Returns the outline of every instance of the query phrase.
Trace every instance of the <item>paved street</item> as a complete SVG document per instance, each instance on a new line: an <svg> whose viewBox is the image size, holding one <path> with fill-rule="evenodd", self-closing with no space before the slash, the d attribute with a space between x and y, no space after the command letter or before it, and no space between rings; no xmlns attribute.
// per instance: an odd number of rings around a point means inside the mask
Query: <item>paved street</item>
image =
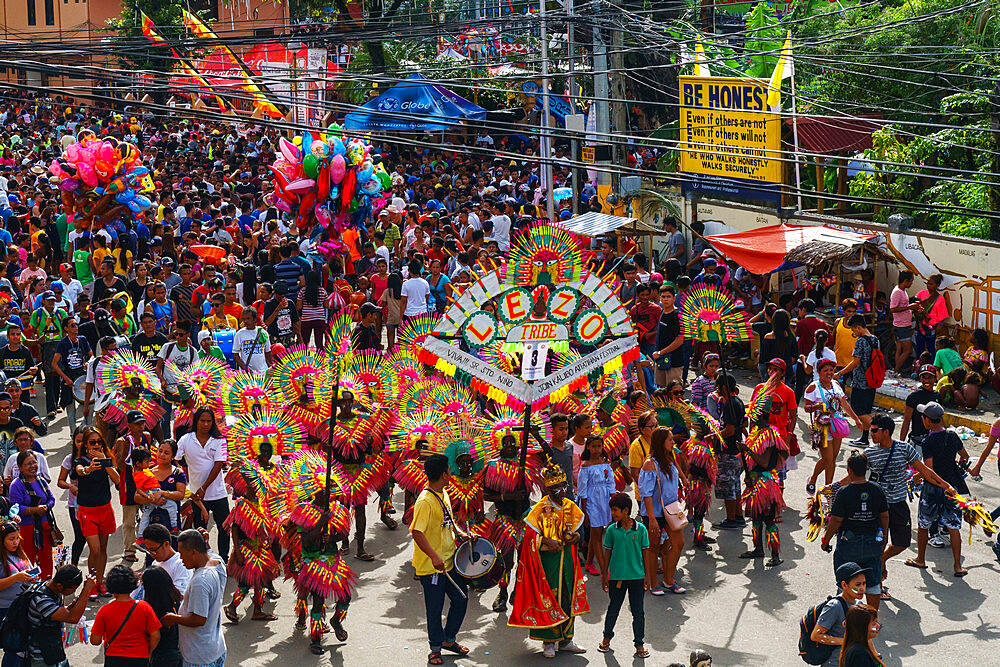
<svg viewBox="0 0 1000 667"><path fill-rule="evenodd" d="M797 655L798 620L807 608L834 592L831 556L822 552L818 541L806 544L804 479L815 458L809 450L799 460L799 470L790 472L781 535L784 564L775 570L765 570L761 560L750 564L735 557L748 546L751 534L708 530L720 540L713 553L695 552L689 545L681 559L680 582L690 590L685 596L646 597L647 645L653 655L646 664L686 663L691 649L704 648L713 656L715 665L803 665ZM294 593L288 583L280 583L281 598L273 607L280 620L266 624L249 620L249 600L241 610L247 617L238 625L225 624L229 664L252 665L299 664L425 665L427 651L422 596L408 563L412 546L404 528L391 532L369 521L367 549L379 556L374 564L349 559L361 579L345 625L351 636L345 645L336 645L330 635L331 651L320 659L308 653L306 634L293 628ZM902 566L906 553L892 561L889 572L893 600L883 603L880 615L883 630L877 643L887 665L981 665L996 662L984 654L1000 639L1000 598L986 595L1000 580L1000 567L978 528L970 546L964 542L965 565L971 572L964 580L952 577L950 550L929 548L927 572ZM507 627L504 619L489 611L494 592L472 599L460 639L473 653L461 661L446 657L446 665L544 664L540 644L527 642L526 631ZM581 656L559 655L558 662L569 665L633 663L629 616L624 609L609 655L597 652L606 600L597 577L587 582L592 613L577 620L577 641L589 651ZM988 464L984 483L971 483L973 491L989 509L1000 502L995 463ZM54 469L67 451L65 428L42 440ZM76 646L68 652L73 665L102 663L97 648ZM61 527L70 528L62 493L57 506ZM112 538L110 564L119 562L121 538ZM709 520L722 520L721 503L715 500ZM974 439L966 442L974 458L982 448ZM395 500L401 509L402 493Z"/></svg>

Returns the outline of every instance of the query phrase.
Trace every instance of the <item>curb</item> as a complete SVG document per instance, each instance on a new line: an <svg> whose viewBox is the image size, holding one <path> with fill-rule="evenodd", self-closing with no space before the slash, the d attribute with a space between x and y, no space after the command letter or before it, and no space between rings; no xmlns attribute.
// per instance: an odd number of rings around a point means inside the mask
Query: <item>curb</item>
<svg viewBox="0 0 1000 667"><path fill-rule="evenodd" d="M979 435L988 435L993 421L984 421L977 417L953 413L945 411L944 422L946 426L964 426L973 430ZM885 394L877 393L875 399L875 405L881 408L901 413L905 411L905 401Z"/></svg>

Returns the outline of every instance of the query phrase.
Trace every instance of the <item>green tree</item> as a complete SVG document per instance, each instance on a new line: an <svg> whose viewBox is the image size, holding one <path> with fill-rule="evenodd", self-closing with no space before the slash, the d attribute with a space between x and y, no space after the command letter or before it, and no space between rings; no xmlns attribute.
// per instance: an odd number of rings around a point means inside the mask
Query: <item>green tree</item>
<svg viewBox="0 0 1000 667"><path fill-rule="evenodd" d="M159 34L169 41L175 43L184 37L185 33L182 16L182 3L178 0L139 0L131 5L123 3L120 15L107 21L107 32L111 33L111 40L119 43L123 47L116 50L116 55L123 69L169 71L173 68L174 60L169 50L148 40L148 47L141 46L146 39L142 32L141 21L137 10L141 10L153 21Z"/></svg>
<svg viewBox="0 0 1000 667"><path fill-rule="evenodd" d="M852 179L849 186L849 192L853 196L882 201L878 204L859 204L855 206L864 210L873 210L873 219L878 222L885 222L890 214L894 212L892 202L903 201L910 201L914 193L917 181L916 176L908 175L916 172L917 166L912 154L910 147L900 142L893 127L888 126L872 134L873 147L863 152L861 160L865 168Z"/></svg>

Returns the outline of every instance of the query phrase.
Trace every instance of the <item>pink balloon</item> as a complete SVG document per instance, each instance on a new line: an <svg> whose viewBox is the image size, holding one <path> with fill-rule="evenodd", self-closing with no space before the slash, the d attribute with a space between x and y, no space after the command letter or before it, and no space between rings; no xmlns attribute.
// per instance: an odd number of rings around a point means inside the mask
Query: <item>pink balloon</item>
<svg viewBox="0 0 1000 667"><path fill-rule="evenodd" d="M297 163L300 161L299 156L299 152L296 146L283 137L279 139L279 148L286 161L293 163Z"/></svg>
<svg viewBox="0 0 1000 667"><path fill-rule="evenodd" d="M78 166L79 177L88 187L96 187L98 184L98 179L95 170L91 164L83 163L81 162Z"/></svg>
<svg viewBox="0 0 1000 667"><path fill-rule="evenodd" d="M292 213L292 208L290 204L286 201L280 198L275 198L273 204L276 208L284 212Z"/></svg>
<svg viewBox="0 0 1000 667"><path fill-rule="evenodd" d="M115 152L114 147L109 143L105 142L100 145L98 153L98 159L110 163L114 161L114 156Z"/></svg>
<svg viewBox="0 0 1000 667"><path fill-rule="evenodd" d="M64 151L64 156L67 161L74 163L78 160L80 147L76 142L72 144L68 145Z"/></svg>
<svg viewBox="0 0 1000 667"><path fill-rule="evenodd" d="M329 171L332 184L340 184L342 181L346 172L346 162L343 155L334 155L330 162L330 167Z"/></svg>
<svg viewBox="0 0 1000 667"><path fill-rule="evenodd" d="M304 192L315 186L315 179L300 179L288 184L288 185L285 189L290 192Z"/></svg>

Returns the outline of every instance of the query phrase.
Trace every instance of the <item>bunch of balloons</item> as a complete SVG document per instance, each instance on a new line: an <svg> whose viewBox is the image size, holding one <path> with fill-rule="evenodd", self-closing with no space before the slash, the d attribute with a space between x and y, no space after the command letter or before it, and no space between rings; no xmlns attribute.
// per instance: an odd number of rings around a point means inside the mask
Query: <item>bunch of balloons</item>
<svg viewBox="0 0 1000 667"><path fill-rule="evenodd" d="M313 229L318 232L332 224L338 232L348 228L364 228L370 213L379 211L386 201L382 192L389 189L391 181L381 162L376 164L371 153L371 147L359 138L345 139L339 125L334 124L324 132L306 132L292 142L282 137L279 141L280 155L270 167L275 182L269 202L284 213L287 220L294 221L298 229Z"/></svg>
<svg viewBox="0 0 1000 667"><path fill-rule="evenodd" d="M144 193L152 193L156 189L148 170L141 162L141 155L137 147L132 144L112 138L100 139L90 129L79 132L76 142L66 146L60 159L51 161L49 172L59 180L58 184L62 192L62 199L68 213L68 220L76 229L107 228L113 231L124 231L125 227L122 218L142 218L144 212L152 206L152 201Z"/></svg>

